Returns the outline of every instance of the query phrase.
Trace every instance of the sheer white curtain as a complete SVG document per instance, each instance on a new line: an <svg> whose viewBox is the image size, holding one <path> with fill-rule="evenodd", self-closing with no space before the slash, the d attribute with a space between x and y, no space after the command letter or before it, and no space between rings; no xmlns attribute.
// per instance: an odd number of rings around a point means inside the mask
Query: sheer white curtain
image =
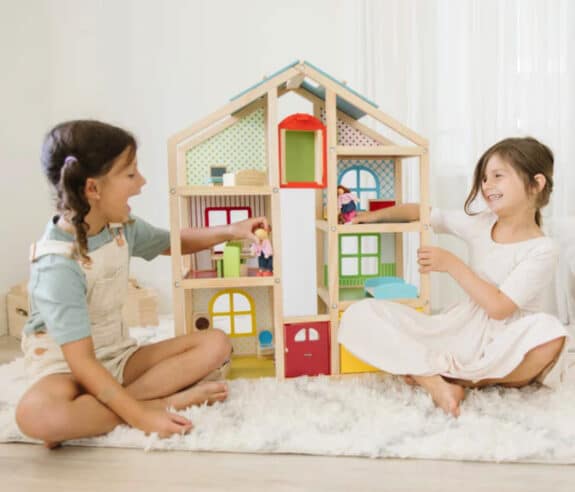
<svg viewBox="0 0 575 492"><path fill-rule="evenodd" d="M541 1L537 0L359 0L348 4L348 14L353 25L349 33L350 45L347 49L355 87L380 105L381 109L429 139L431 162L431 194L432 206L458 208L463 206L476 160L486 148L504 137L532 135L549 145L555 153L555 187L552 202L543 216L558 218L575 214L575 43L575 2L564 0ZM457 288L442 280L440 290L436 278L434 286L434 307L441 307L456 296ZM418 180L416 169L405 163L406 199L417 199ZM407 245L407 267L415 274L414 243ZM461 246L442 238L438 243L464 253Z"/></svg>

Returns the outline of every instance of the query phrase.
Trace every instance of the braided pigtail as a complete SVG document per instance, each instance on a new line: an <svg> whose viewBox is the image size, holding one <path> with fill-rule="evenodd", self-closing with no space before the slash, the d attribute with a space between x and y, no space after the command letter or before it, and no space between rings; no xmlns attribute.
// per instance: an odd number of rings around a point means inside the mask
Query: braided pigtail
<svg viewBox="0 0 575 492"><path fill-rule="evenodd" d="M67 220L74 226L76 241L76 254L81 260L84 265L88 264L92 261L88 255L87 235L88 225L85 221L86 216L90 210L90 206L85 196L84 190L86 182L86 177L80 164L76 157L72 156L67 156L61 169L60 181L58 188L58 209L63 212Z"/></svg>

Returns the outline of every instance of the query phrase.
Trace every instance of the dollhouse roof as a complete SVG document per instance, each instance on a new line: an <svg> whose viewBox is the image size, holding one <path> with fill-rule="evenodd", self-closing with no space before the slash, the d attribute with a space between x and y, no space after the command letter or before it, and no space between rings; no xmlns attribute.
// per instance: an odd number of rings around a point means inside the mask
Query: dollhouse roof
<svg viewBox="0 0 575 492"><path fill-rule="evenodd" d="M327 73L318 67L307 61L297 61L296 61L275 72L271 75L266 77L261 81L253 85L241 92L229 101L233 101L252 90L260 86L269 80L285 72L289 69L298 65L311 67L334 82L340 87L349 91L362 99L373 107L378 108L375 103L354 90L348 87L345 83L338 80ZM336 99L337 109L343 112L355 120L362 118L366 113L337 94ZM325 88L319 85L315 85L307 80L303 80L300 86L301 89L325 101ZM279 86L284 89L287 85L287 81Z"/></svg>
<svg viewBox="0 0 575 492"><path fill-rule="evenodd" d="M205 131L221 119L230 116L234 117L244 109L249 110L261 102L262 98L271 90L277 89L279 98L288 91L294 90L305 98L322 103L326 100L326 90L331 90L335 95L337 111L346 117L354 120L358 120L367 115L373 118L417 146L428 147L428 141L423 137L390 116L380 110L376 104L325 72L318 67L307 61L294 61L233 97L225 106L192 125L173 135L169 141L170 145L177 146L187 141L195 135Z"/></svg>

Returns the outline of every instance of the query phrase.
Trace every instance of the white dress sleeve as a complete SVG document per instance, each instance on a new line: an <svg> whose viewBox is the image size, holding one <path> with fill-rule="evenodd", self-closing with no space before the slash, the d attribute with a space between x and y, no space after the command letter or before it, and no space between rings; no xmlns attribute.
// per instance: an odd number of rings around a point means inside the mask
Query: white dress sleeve
<svg viewBox="0 0 575 492"><path fill-rule="evenodd" d="M558 252L551 240L543 242L542 245L530 249L527 255L519 261L499 287L499 290L509 297L519 308L525 308L532 301L540 296L542 291L548 288L553 280L558 258Z"/></svg>
<svg viewBox="0 0 575 492"><path fill-rule="evenodd" d="M435 233L445 233L454 235L465 240L470 239L473 235L477 234L478 222L483 222L483 214L472 216L467 215L463 210L444 210L437 208L432 208L430 219L430 223Z"/></svg>

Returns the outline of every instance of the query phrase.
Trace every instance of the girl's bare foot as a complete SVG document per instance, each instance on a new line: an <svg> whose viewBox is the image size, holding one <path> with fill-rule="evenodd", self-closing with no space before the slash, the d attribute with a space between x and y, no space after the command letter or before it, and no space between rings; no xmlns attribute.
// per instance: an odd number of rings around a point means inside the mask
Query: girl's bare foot
<svg viewBox="0 0 575 492"><path fill-rule="evenodd" d="M61 446L61 442L55 441L44 441L43 443L45 448L49 449L53 449L57 448Z"/></svg>
<svg viewBox="0 0 575 492"><path fill-rule="evenodd" d="M228 395L228 387L227 383L219 381L220 382L201 382L166 398L164 400L167 406L175 408L177 410L183 409L193 405L200 405L204 403L210 405L216 402L225 400Z"/></svg>
<svg viewBox="0 0 575 492"><path fill-rule="evenodd" d="M413 376L413 379L424 388L427 390L436 405L447 413L455 417L459 417L460 413L460 404L465 396L464 388L456 384L449 383L440 376L437 375L433 376Z"/></svg>

